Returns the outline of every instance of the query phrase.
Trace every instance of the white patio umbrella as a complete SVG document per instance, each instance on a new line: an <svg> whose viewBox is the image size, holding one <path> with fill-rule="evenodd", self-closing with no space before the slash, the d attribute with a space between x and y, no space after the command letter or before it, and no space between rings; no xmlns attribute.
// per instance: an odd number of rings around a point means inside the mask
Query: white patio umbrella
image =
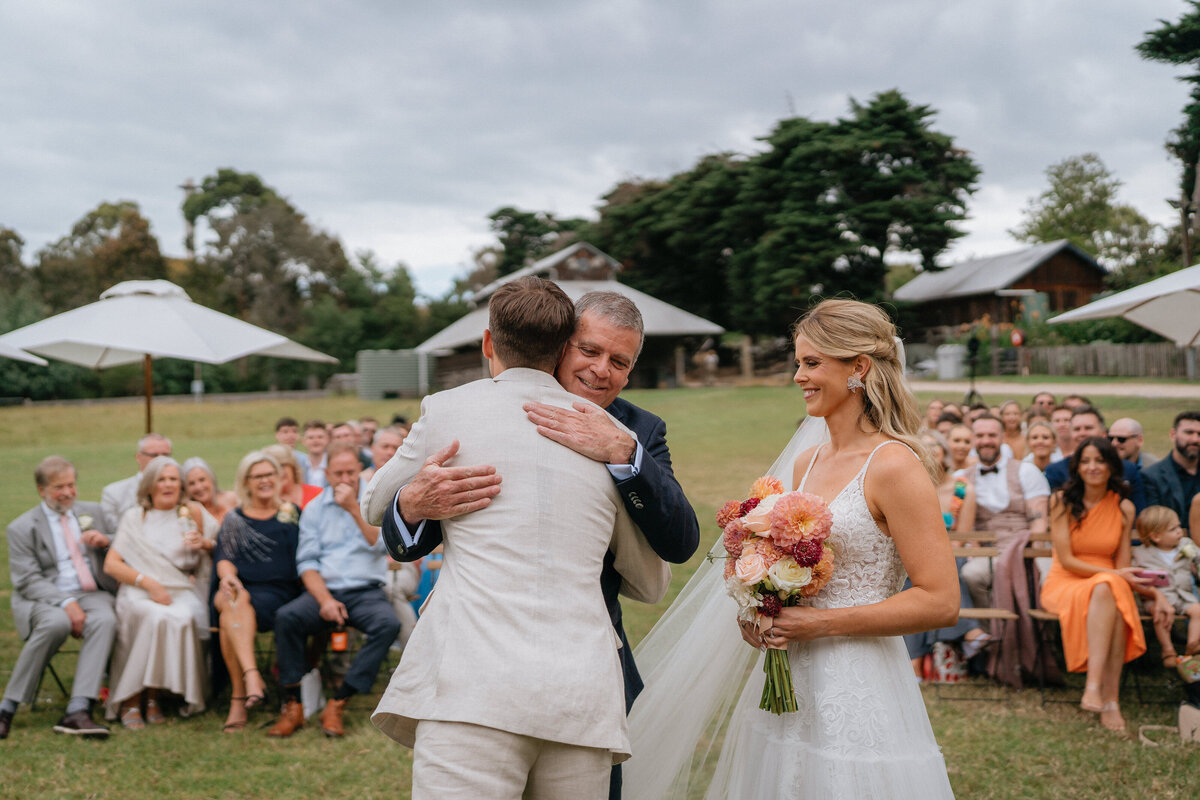
<svg viewBox="0 0 1200 800"><path fill-rule="evenodd" d="M1049 320L1051 324L1120 317L1153 331L1171 340L1179 347L1190 347L1200 344L1200 264L1167 275L1119 293L1101 299L1059 315Z"/></svg>
<svg viewBox="0 0 1200 800"><path fill-rule="evenodd" d="M281 336L193 302L182 288L165 280L125 281L103 292L97 302L62 313L0 336L0 345L9 345L46 357L94 368L144 362L147 433L151 428L152 382L152 358L175 358L219 365L251 354L335 364L338 360Z"/></svg>
<svg viewBox="0 0 1200 800"><path fill-rule="evenodd" d="M31 363L42 366L48 366L48 361L28 353L14 346L0 342L0 357Z"/></svg>

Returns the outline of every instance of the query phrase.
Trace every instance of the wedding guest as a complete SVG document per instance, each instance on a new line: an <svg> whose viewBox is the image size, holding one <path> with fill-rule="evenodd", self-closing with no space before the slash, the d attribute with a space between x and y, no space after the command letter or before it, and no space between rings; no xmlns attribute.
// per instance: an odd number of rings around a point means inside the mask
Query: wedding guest
<svg viewBox="0 0 1200 800"><path fill-rule="evenodd" d="M972 455L975 439L972 428L963 424L957 424L951 427L946 437L948 452L951 464L950 468L952 472L964 469L976 462Z"/></svg>
<svg viewBox="0 0 1200 800"><path fill-rule="evenodd" d="M163 690L183 697L185 714L197 713L205 708L204 691L207 684L201 641L208 638L208 614L195 586L195 576L209 561L205 543L217 534L218 524L198 503L184 501L180 467L173 459L161 455L145 465L137 492L138 505L125 512L105 561L105 571L120 583L116 603L118 626L108 707L109 719L119 715L123 726L134 730L165 721L158 698Z"/></svg>
<svg viewBox="0 0 1200 800"><path fill-rule="evenodd" d="M1052 393L1043 391L1038 393L1033 397L1031 405L1031 410L1044 417L1049 418L1057 404Z"/></svg>
<svg viewBox="0 0 1200 800"><path fill-rule="evenodd" d="M1071 420L1071 435L1075 452L1083 440L1093 437L1107 437L1107 430L1103 417L1098 410L1090 406L1078 406L1073 410ZM1134 463L1122 460L1123 478L1129 486L1129 497L1137 512L1146 507L1147 503L1141 471ZM1056 490L1064 486L1067 481L1069 459L1065 458L1049 465L1044 472L1052 490Z"/></svg>
<svg viewBox="0 0 1200 800"><path fill-rule="evenodd" d="M280 481L279 490L280 498L291 503L302 511L310 501L321 493L322 488L304 483L300 480L301 468L294 452L280 445L271 445L264 448L262 452L274 459L280 467Z"/></svg>
<svg viewBox="0 0 1200 800"><path fill-rule="evenodd" d="M235 507L239 501L235 493L218 489L216 474L203 458L193 457L184 461L182 468L185 485L185 499L199 503L218 523L222 521L227 511Z"/></svg>
<svg viewBox="0 0 1200 800"><path fill-rule="evenodd" d="M931 430L936 429L937 423L942 413L945 404L940 398L933 398L926 407L925 416L924 427Z"/></svg>
<svg viewBox="0 0 1200 800"><path fill-rule="evenodd" d="M361 431L358 421L348 420L336 423L331 428L332 442L337 443L353 444L363 470L371 467L371 458L369 449L361 447Z"/></svg>
<svg viewBox="0 0 1200 800"><path fill-rule="evenodd" d="M172 452L171 441L160 434L149 433L138 440L134 456L139 469L135 475L107 485L102 489L101 502L106 529L112 531L117 530L122 515L137 504L136 494L142 472L147 464L154 458L161 456L170 456Z"/></svg>
<svg viewBox="0 0 1200 800"><path fill-rule="evenodd" d="M1013 458L1023 460L1026 454L1026 445L1022 423L1022 409L1019 403L1014 400L1008 400L1000 406L999 417L1003 426L1003 444L1008 449L1007 456Z"/></svg>
<svg viewBox="0 0 1200 800"><path fill-rule="evenodd" d="M314 419L306 422L303 427L302 440L306 453L301 465L304 471L303 482L315 486L323 488L329 484L324 475L327 461L325 454L330 442L330 434L324 422L320 420Z"/></svg>
<svg viewBox="0 0 1200 800"><path fill-rule="evenodd" d="M1062 455L1056 446L1056 437L1052 424L1044 419L1039 418L1030 422L1026 430L1027 455L1022 459L1024 463L1031 463L1040 470L1043 474L1050 463L1061 459Z"/></svg>
<svg viewBox="0 0 1200 800"><path fill-rule="evenodd" d="M1050 420L1055 432L1057 447L1063 458L1075 451L1072 445L1071 424L1072 414L1071 410L1065 406L1058 406L1051 412Z"/></svg>
<svg viewBox="0 0 1200 800"><path fill-rule="evenodd" d="M19 703L31 704L44 669L70 635L80 641L72 686L65 714L52 729L59 733L96 737L108 736L110 729L92 720L91 705L98 697L116 630L111 581L101 568L110 539L100 504L77 501L76 472L70 461L58 456L47 456L34 471L35 485L42 502L14 520L6 529L12 591L11 602L17 636L23 641L0 704L0 740L7 738Z"/></svg>
<svg viewBox="0 0 1200 800"><path fill-rule="evenodd" d="M1163 595L1172 610L1172 614L1156 616L1154 620L1155 633L1161 647L1164 667L1174 669L1180 660L1170 634L1177 614L1186 616L1188 620L1185 656L1200 653L1200 598L1197 594L1194 580L1200 573L1200 547L1185 536L1179 519L1175 512L1164 506L1150 506L1138 515L1135 525L1142 544L1132 550L1132 566L1167 573L1167 585L1153 588L1154 593ZM1153 614L1156 597L1142 599L1148 613Z"/></svg>
<svg viewBox="0 0 1200 800"><path fill-rule="evenodd" d="M247 712L266 703L266 685L258 668L254 650L255 634L274 630L276 610L298 597L302 591L296 564L299 535L299 512L296 505L281 498L279 492L282 469L277 461L264 450L247 453L238 466L235 484L240 505L228 514L222 524L213 556L217 581L213 594L213 605L219 620L220 648L231 682L231 705L224 727L225 732L237 732L246 726ZM288 449L278 445L268 449Z"/></svg>
<svg viewBox="0 0 1200 800"><path fill-rule="evenodd" d="M1155 594L1131 565L1131 530L1135 512L1123 474L1122 460L1105 437L1084 437L1069 462L1069 477L1062 489L1053 494L1050 505L1053 564L1041 590L1042 608L1059 616L1064 654L1070 672L1086 672L1086 682L1080 706L1083 710L1098 713L1104 728L1122 732L1126 726L1118 702L1122 664L1140 656L1146 648L1135 591ZM1155 602L1155 617L1163 616L1171 609L1160 593Z"/></svg>
<svg viewBox="0 0 1200 800"><path fill-rule="evenodd" d="M293 418L285 415L277 420L275 426L275 437L276 443L294 450L299 440L300 435L298 422Z"/></svg>
<svg viewBox="0 0 1200 800"><path fill-rule="evenodd" d="M1079 394L1070 394L1063 396L1062 405L1074 411L1078 408L1086 406L1091 407L1093 405L1089 399Z"/></svg>
<svg viewBox="0 0 1200 800"><path fill-rule="evenodd" d="M934 431L927 431L921 434L921 442L926 446L931 458L938 468L935 479L940 507L947 530L971 531L974 527L976 506L973 487L964 480L955 479L949 468L951 464L945 439ZM923 664L925 657L932 654L934 644L938 642L961 643L962 654L968 660L974 657L993 637L984 632L978 621L960 617L956 625L903 636L916 677L921 680L923 673ZM960 576L960 608L973 608L972 600L967 586ZM911 588L911 581L906 580L904 589ZM965 559L957 559L960 569Z"/></svg>
<svg viewBox="0 0 1200 800"><path fill-rule="evenodd" d="M1011 541L1019 541L1025 532L1041 533L1046 530L1047 497L1050 492L1046 479L1035 467L1004 456L1001 447L1002 423L991 415L978 419L973 426L978 463L954 474L974 487L976 502L975 529L996 534L997 545L1003 550ZM960 574L970 590L975 607L992 606L990 595L993 587L994 565L989 558L971 557L960 569Z"/></svg>
<svg viewBox="0 0 1200 800"><path fill-rule="evenodd" d="M358 419L360 435L360 447L364 450L370 450L375 436L380 426L378 420L372 416L364 416Z"/></svg>
<svg viewBox="0 0 1200 800"><path fill-rule="evenodd" d="M371 448L371 457L373 466L363 472L362 477L363 481L370 481L377 470L393 457L403 443L407 430L398 426L390 426L376 432Z"/></svg>
<svg viewBox="0 0 1200 800"><path fill-rule="evenodd" d="M320 722L323 733L333 738L344 735L343 713L347 702L354 694L369 692L390 645L397 639L401 625L381 587L387 582L385 548L378 528L365 523L359 507L361 469L355 444L337 443L329 448L327 470L331 485L312 501L301 517L296 565L306 591L276 612L276 642L285 703L279 718L267 735L279 737L290 736L305 723L299 695L299 683L306 669L304 642L307 636L332 629L336 625L351 625L367 636L343 681L323 710Z"/></svg>
<svg viewBox="0 0 1200 800"><path fill-rule="evenodd" d="M1175 511L1180 520L1188 524L1191 538L1200 542L1200 532L1193 528L1189 515L1194 497L1200 494L1200 475L1197 470L1200 465L1200 410L1179 412L1174 419L1170 433L1171 450L1169 456L1146 468L1145 474L1147 502L1152 505L1164 505Z"/></svg>
<svg viewBox="0 0 1200 800"><path fill-rule="evenodd" d="M1136 420L1127 417L1116 420L1109 428L1108 437L1123 460L1130 462L1142 470L1157 462L1159 458L1144 450L1144 438L1142 425Z"/></svg>
<svg viewBox="0 0 1200 800"><path fill-rule="evenodd" d="M954 426L962 424L962 416L955 410L945 409L942 413L934 427L936 431L946 437Z"/></svg>

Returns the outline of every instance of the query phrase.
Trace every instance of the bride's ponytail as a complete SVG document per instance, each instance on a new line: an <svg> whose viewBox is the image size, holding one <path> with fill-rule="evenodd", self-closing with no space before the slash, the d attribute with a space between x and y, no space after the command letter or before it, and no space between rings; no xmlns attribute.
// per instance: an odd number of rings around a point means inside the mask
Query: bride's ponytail
<svg viewBox="0 0 1200 800"><path fill-rule="evenodd" d="M895 327L885 313L875 305L844 299L826 299L807 312L794 326L793 337L802 336L822 353L838 359L851 360L861 355L871 359L871 367L864 376L863 417L872 428L909 446L919 457L932 479L937 469L926 448L916 434L922 421L917 402L903 377L903 365L900 359L900 346Z"/></svg>

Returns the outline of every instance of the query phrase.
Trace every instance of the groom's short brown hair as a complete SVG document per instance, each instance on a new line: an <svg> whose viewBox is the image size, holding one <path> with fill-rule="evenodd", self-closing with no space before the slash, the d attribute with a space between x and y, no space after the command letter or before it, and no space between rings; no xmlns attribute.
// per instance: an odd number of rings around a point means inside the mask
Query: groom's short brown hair
<svg viewBox="0 0 1200 800"><path fill-rule="evenodd" d="M496 355L506 367L527 367L553 372L563 349L573 332L575 324L573 303L557 284L545 279L529 276L506 283L493 294L489 302L489 328Z"/></svg>

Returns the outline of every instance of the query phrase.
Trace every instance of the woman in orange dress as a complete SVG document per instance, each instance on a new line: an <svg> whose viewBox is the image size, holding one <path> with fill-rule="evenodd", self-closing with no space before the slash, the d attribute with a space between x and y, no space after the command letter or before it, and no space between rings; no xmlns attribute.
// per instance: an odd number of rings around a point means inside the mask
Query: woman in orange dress
<svg viewBox="0 0 1200 800"><path fill-rule="evenodd" d="M1129 500L1120 457L1105 437L1089 437L1078 446L1070 461L1070 477L1063 489L1052 496L1050 504L1051 534L1054 548L1053 563L1041 592L1041 607L1059 615L1066 663L1071 672L1086 672L1086 683L1080 705L1083 710L1100 714L1101 725L1113 731L1123 731L1126 724L1119 710L1118 695L1122 665L1145 652L1146 646L1134 591L1152 596L1152 590L1131 565L1131 528L1135 513L1133 504Z"/></svg>

